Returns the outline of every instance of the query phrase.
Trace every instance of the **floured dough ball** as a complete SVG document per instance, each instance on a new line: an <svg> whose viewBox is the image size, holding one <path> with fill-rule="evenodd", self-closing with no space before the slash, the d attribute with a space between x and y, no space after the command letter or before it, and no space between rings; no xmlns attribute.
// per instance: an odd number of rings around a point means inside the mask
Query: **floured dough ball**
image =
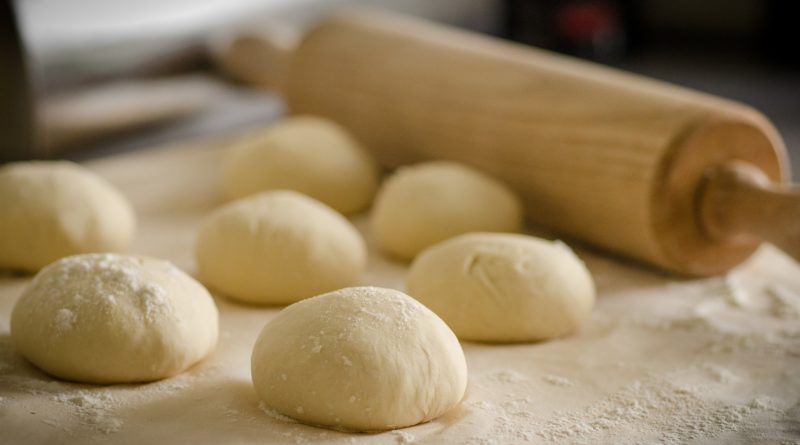
<svg viewBox="0 0 800 445"><path fill-rule="evenodd" d="M133 210L127 199L108 182L86 169L74 163L59 161L10 163L0 169L0 250L0 268L35 271L60 258L80 253L124 251L128 246L135 231L135 218Z"/></svg>
<svg viewBox="0 0 800 445"><path fill-rule="evenodd" d="M272 191L263 193L227 204L210 215L201 228L195 244L195 254L201 281L236 299L247 302L265 304L287 304L331 290L354 284L365 267L367 257L365 244L361 236L348 220L327 206L299 193L291 191Z"/></svg>
<svg viewBox="0 0 800 445"><path fill-rule="evenodd" d="M482 173L467 166L452 162L435 161L402 168L387 180L378 192L372 214L372 229L377 241L385 251L395 256L406 259L412 258L425 248L443 240L465 233L479 231L513 232L521 229L522 213L520 201L505 185Z"/></svg>
<svg viewBox="0 0 800 445"><path fill-rule="evenodd" d="M345 214L361 210L368 206L372 199L378 184L378 172L377 165L367 152L338 124L322 118L310 116L298 116L288 118L242 140L232 148L231 158L224 171L223 185L229 197L238 198L265 190L286 189L298 191L312 197Z"/></svg>
<svg viewBox="0 0 800 445"><path fill-rule="evenodd" d="M150 258L109 254L85 254L64 258L42 269L35 277L14 306L11 317L11 337L19 353L45 372L64 379L92 383L119 383L152 381L177 374L209 355L216 345L218 329L218 313L211 296L201 285L167 261Z"/></svg>
<svg viewBox="0 0 800 445"><path fill-rule="evenodd" d="M411 265L408 280L409 293L439 315L461 339L494 342L536 341L557 337L574 331L589 315L595 299L594 283L590 274L582 262L565 244L523 235L506 234L475 233L460 236L433 246L419 255Z"/></svg>
<svg viewBox="0 0 800 445"><path fill-rule="evenodd" d="M459 403L465 392L467 373L465 358L457 338L439 317L410 297L398 291L373 287L356 287L342 289L294 304L286 308L264 327L255 345L251 360L252 377L256 391L269 408L305 423L355 431L378 431L410 426L437 418Z"/></svg>

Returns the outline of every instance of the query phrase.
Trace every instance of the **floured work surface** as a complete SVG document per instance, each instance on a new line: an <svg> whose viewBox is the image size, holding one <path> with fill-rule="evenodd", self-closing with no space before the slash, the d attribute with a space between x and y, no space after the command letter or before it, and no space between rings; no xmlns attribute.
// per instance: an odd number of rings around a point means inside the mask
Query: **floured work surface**
<svg viewBox="0 0 800 445"><path fill-rule="evenodd" d="M574 336L536 344L496 345L463 343L470 371L467 397L459 408L428 424L380 434L349 434L301 425L263 409L250 383L250 351L261 327L281 309L241 305L215 295L221 318L221 340L211 359L176 377L151 384L95 386L61 382L34 369L15 352L9 337L9 318L13 303L31 277L0 275L0 443L113 443L118 444L179 443L432 443L671 443L800 443L800 267L774 248L765 245L751 260L726 276L683 281L579 249L595 279L600 296L590 321ZM132 252L167 258L193 274L192 244L202 216L222 202L219 192L220 163L225 152L218 146L208 144L139 152L89 163L89 167L116 184L133 202L139 216L139 228ZM370 267L362 283L404 289L405 265L388 261L372 249ZM365 217L355 219L363 230Z"/></svg>

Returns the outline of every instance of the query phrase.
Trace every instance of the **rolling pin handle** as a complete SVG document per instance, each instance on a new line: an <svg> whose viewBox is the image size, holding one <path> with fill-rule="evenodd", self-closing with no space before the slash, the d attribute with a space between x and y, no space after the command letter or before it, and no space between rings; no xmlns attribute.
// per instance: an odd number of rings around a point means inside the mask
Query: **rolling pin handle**
<svg viewBox="0 0 800 445"><path fill-rule="evenodd" d="M800 190L775 184L759 169L751 164L740 161L730 161L708 172L700 190L699 209L700 221L709 237L718 240L734 242L745 240L764 240L772 243L800 262Z"/></svg>
<svg viewBox="0 0 800 445"><path fill-rule="evenodd" d="M301 35L300 31L292 27L280 27L273 24L262 28L246 30L233 35L220 37L212 43L211 52L213 60L219 69L231 79L247 84L266 89L280 89L286 75L287 67L290 56L300 41Z"/></svg>

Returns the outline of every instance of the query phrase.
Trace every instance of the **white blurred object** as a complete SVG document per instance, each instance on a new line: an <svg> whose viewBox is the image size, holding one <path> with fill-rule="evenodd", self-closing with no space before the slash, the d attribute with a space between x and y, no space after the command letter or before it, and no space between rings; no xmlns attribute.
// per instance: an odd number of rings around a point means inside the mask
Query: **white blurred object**
<svg viewBox="0 0 800 445"><path fill-rule="evenodd" d="M300 31L288 25L273 25L237 30L223 34L210 40L209 47L215 66L229 79L246 84L273 89L279 86L286 69L286 62L301 36Z"/></svg>
<svg viewBox="0 0 800 445"><path fill-rule="evenodd" d="M152 80L132 80L113 82L89 90L65 94L51 100L43 111L44 135L51 156L86 141L94 140L120 132L133 130L186 117L210 105L224 97L224 90L218 81L198 74Z"/></svg>
<svg viewBox="0 0 800 445"><path fill-rule="evenodd" d="M264 58L264 54L285 53L296 37L312 24L338 9L358 7L383 8L483 31L497 31L501 23L502 2L498 0L452 0L445 2L412 0L136 0L16 0L13 4L23 38L23 46L29 58L30 104L35 111L35 141L15 157L61 156L68 149L95 150L95 146L132 147L189 134L196 136L228 131L276 116L283 108L277 96L243 90L210 78L202 81L185 76L186 71L207 69L210 55L228 77L250 85L271 86L270 80L279 72L280 57ZM219 55L229 53L212 50L219 47L236 49L233 60L220 63ZM243 29L268 38L240 39ZM263 42L277 46L264 48ZM252 72L259 79L247 78Z"/></svg>
<svg viewBox="0 0 800 445"><path fill-rule="evenodd" d="M69 84L88 77L109 77L141 72L149 67L175 63L177 59L189 58L204 50L205 41L209 36L240 27L255 28L277 24L301 30L332 11L343 7L366 6L373 8L384 8L487 32L496 31L500 25L502 1L496 0L451 0L446 2L422 0L206 0L139 0L135 2L120 0L17 0L16 5L26 45L35 68L44 79L45 86Z"/></svg>

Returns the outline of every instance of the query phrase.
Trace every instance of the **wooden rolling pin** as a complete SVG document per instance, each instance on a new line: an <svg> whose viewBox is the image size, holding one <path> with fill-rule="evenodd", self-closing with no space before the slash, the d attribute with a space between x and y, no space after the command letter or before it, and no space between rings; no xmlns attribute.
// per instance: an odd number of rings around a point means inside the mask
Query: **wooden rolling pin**
<svg viewBox="0 0 800 445"><path fill-rule="evenodd" d="M394 166L430 159L452 159L469 164L506 181L522 196L530 222L681 274L706 275L723 272L745 260L762 240L769 240L797 258L800 254L800 195L781 185L788 180L786 153L779 135L763 115L744 105L555 54L408 18L372 13L351 13L328 19L311 31L293 50L273 43L271 51L287 50L285 60L265 76L279 84L291 112L324 115L348 127L385 165Z"/></svg>

